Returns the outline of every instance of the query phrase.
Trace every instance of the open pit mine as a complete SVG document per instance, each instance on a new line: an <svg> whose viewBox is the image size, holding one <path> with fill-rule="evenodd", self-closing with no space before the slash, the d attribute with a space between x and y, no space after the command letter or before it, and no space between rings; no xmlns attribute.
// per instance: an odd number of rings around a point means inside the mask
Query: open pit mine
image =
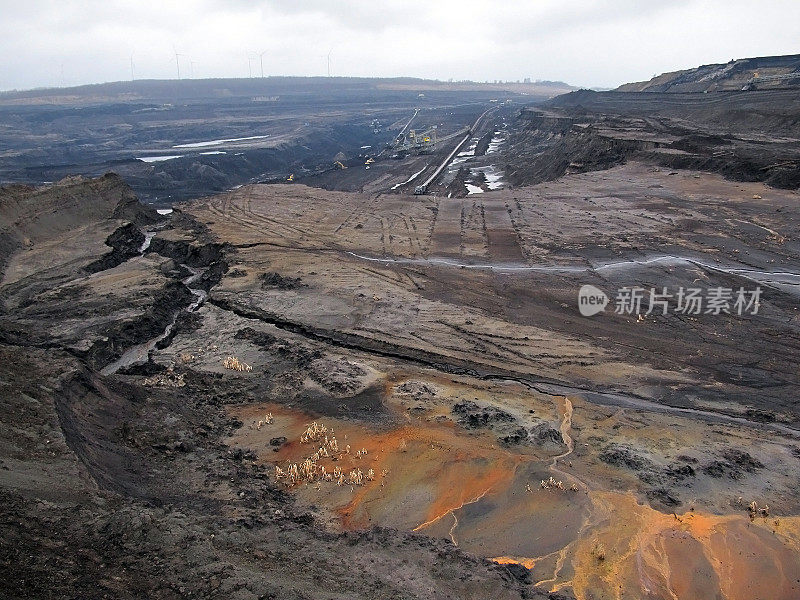
<svg viewBox="0 0 800 600"><path fill-rule="evenodd" d="M385 82L367 94L349 82L307 84L340 86L301 107L269 101L256 128L239 105L212 130L181 138L169 124L204 105L137 114L115 103L105 119L159 118L164 147L127 131L142 161L92 140L86 165L47 166L24 139L32 110L46 112L66 138L70 125L31 93L0 98L8 123L4 178L23 171L40 180L0 187L0 569L7 598L467 599L632 600L796 600L800 595L800 82L800 56L701 67L607 92L563 89L441 89L420 80ZM287 98L292 89L270 89L266 81L262 96ZM155 200L162 183L175 198Z"/></svg>

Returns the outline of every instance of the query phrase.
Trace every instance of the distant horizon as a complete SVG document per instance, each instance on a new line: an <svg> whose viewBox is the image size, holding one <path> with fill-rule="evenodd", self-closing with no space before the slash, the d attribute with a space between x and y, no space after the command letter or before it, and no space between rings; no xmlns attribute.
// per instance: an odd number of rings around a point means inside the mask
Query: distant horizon
<svg viewBox="0 0 800 600"><path fill-rule="evenodd" d="M547 86L562 86L577 89L600 89L572 84L561 80L533 79L525 78L517 80L463 80L429 78L410 76L376 76L324 75L263 75L249 77L183 77L179 79L175 77L124 79L96 82L79 83L72 85L54 85L29 88L0 89L0 94L6 94L53 90L65 90L88 87L121 84L130 84L152 82L187 82L220 81L224 80L233 81L251 81L255 82L272 79L304 79L337 80L351 79L362 80L404 80L437 83L445 85L509 85L532 86L536 85Z"/></svg>
<svg viewBox="0 0 800 600"><path fill-rule="evenodd" d="M0 90L11 91L72 87L129 80L238 79L264 75L296 77L333 76L375 78L410 77L442 81L515 81L525 79L566 82L577 87L606 90L627 83L648 80L657 74L728 61L734 58L797 54L800 3L789 0L764 0L755 11L746 0L665 0L656 4L629 0L576 0L566 5L555 0L531 0L505 4L474 0L429 2L389 0L379 5L358 0L343 0L335 5L321 0L225 2L218 0L177 0L165 4L138 0L67 0L30 3L0 0Z"/></svg>
<svg viewBox="0 0 800 600"><path fill-rule="evenodd" d="M274 74L239 76L224 75L201 77L144 77L132 79L118 79L103 81L90 81L63 85L57 84L37 86L36 87L0 89L0 94L63 89L69 89L92 86L98 86L122 83L181 81L244 80L251 80L255 81L274 78L319 79L412 80L435 82L445 84L515 85L560 84L577 89L600 90L612 90L625 84L642 82L667 73L693 69L701 66L717 64L721 65L740 60L787 56L800 56L800 51L796 53L735 57L723 62L704 62L693 65L688 65L669 71L663 71L643 79L626 81L622 81L612 86L591 86L573 83L562 79L549 79L526 77L514 79L492 79L486 80L427 77L411 75L379 75L313 74L309 75L293 74Z"/></svg>

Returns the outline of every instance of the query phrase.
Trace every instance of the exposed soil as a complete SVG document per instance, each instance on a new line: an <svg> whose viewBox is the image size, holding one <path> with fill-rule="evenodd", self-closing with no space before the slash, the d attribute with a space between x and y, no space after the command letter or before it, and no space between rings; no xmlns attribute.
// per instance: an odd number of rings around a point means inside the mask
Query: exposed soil
<svg viewBox="0 0 800 600"><path fill-rule="evenodd" d="M516 185L553 180L565 174L605 169L633 159L672 169L690 169L715 172L735 181L764 182L773 187L792 189L800 188L800 130L797 125L800 104L796 90L776 90L725 92L714 94L687 94L644 92L594 92L583 90L551 100L543 109L522 110L516 126L508 156L508 178Z"/></svg>
<svg viewBox="0 0 800 600"><path fill-rule="evenodd" d="M0 575L5 598L568 598L795 599L800 588L800 415L798 411L800 210L792 166L777 167L750 181L735 165L760 143L763 157L789 157L796 141L758 136L734 117L727 96L719 102L731 129L726 134L691 119L709 108L706 98L688 101L680 130L660 94L644 93L665 115L644 119L640 94L574 95L510 122L512 105L480 107L492 116L469 136L465 158L420 197L407 192L444 158L439 154L327 171L301 183L247 186L182 204L165 216L143 207L117 176L1 190L3 280L0 284L0 521ZM763 288L757 313L614 312L616 291L624 286L751 289ZM656 156L667 147L701 157L725 145L735 149L716 169L673 169ZM605 313L581 317L575 296L588 283L610 295ZM774 107L796 99L754 92L749 97L778 129L783 122ZM504 171L515 187L493 191L491 164Z"/></svg>
<svg viewBox="0 0 800 600"><path fill-rule="evenodd" d="M800 69L800 55L787 55L783 56L758 57L732 60L725 64L711 64L689 69L659 75L648 81L624 84L617 91L636 92L670 92L674 93L687 92L747 91L759 89L800 89L800 78L796 77Z"/></svg>

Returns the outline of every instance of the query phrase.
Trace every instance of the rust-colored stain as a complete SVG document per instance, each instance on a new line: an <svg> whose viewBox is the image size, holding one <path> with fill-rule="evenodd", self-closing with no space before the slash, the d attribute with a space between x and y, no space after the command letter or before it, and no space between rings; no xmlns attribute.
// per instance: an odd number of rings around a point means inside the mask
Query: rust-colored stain
<svg viewBox="0 0 800 600"><path fill-rule="evenodd" d="M263 452L261 458L277 465L299 461L314 452L314 444L299 444L300 433L314 420L322 422L335 433L340 449L350 446L351 452L332 459L321 460L320 464L329 470L338 465L344 470L354 468L373 469L378 475L374 480L353 488L347 485L348 495L329 493L335 484L324 482L330 509L339 517L341 526L346 529L360 528L383 522L380 515L394 510L393 499L403 491L419 490L413 505L404 507L408 518L407 527L423 529L445 515L490 492L502 489L512 481L517 464L531 457L517 455L497 446L490 436L466 436L450 423L422 423L375 431L363 425L329 418L315 418L299 412L288 411L279 405L267 404L240 409L237 413L246 425L235 436L237 444L255 448L265 448L270 437L286 436L289 441L281 447L279 452ZM273 412L274 423L258 431L248 425L265 412ZM366 448L367 454L360 458L355 458L355 451Z"/></svg>
<svg viewBox="0 0 800 600"><path fill-rule="evenodd" d="M780 599L800 599L800 517L759 517L752 520L744 514L714 515L690 511L683 514L665 514L638 502L633 495L610 492L592 492L593 525L567 552L566 567L552 579L541 582L552 591L570 587L578 599L611 598L622 600L645 598L660 598L680 600L702 600L721 597L727 600ZM537 559L522 559L519 563L535 565ZM508 557L500 557L496 562L509 562Z"/></svg>
<svg viewBox="0 0 800 600"><path fill-rule="evenodd" d="M533 569L536 564L538 559L532 558L520 557L501 556L489 559L499 564L507 565L512 564L518 564L523 566L529 569Z"/></svg>
<svg viewBox="0 0 800 600"><path fill-rule="evenodd" d="M373 430L367 425L327 418L316 418L272 404L237 409L236 413L246 424L232 440L237 444L261 450L261 460L278 465L301 460L314 451L314 444L299 444L299 436L312 420L321 421L335 433L341 449L350 444L351 452L323 462L328 467L373 469L379 476L361 486L338 486L329 482L296 485L293 490L308 501L328 508L343 530L384 525L448 536L457 544L463 535L465 549L480 553L482 548L501 549L509 542L499 525L513 518L511 527L533 537L544 530L552 543L553 533L574 525L572 537L562 538L554 550L548 546L541 554L518 555L519 545L491 559L500 564L518 563L532 570L537 585L552 591L571 590L578 600L605 598L628 600L647 598L686 600L721 598L728 600L797 600L800 596L800 517L756 517L752 521L744 511L720 516L692 510L682 514L666 514L638 502L634 494L595 490L558 496L556 492L525 488L520 479L521 467L537 464L546 473L552 462L497 446L489 435L468 433L448 423L426 421ZM491 514L461 525L461 509L486 497ZM251 424L269 410L274 414L274 423L257 431ZM569 442L569 404L558 405L563 417L562 430ZM272 452L268 440L282 434L290 440L277 452ZM363 448L368 454L359 458L353 454ZM535 551L535 541L527 547Z"/></svg>

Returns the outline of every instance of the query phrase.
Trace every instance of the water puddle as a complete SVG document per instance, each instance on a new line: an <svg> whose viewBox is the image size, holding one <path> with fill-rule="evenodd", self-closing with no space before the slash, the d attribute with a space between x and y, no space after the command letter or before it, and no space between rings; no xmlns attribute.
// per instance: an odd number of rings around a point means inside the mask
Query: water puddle
<svg viewBox="0 0 800 600"><path fill-rule="evenodd" d="M102 375L112 375L121 369L148 361L150 352L156 348L157 344L168 337L172 332L182 309L176 312L167 326L161 334L145 342L133 346L126 350L119 359L109 364L100 371ZM204 274L205 270L197 269L182 263L181 267L189 271L190 275L181 281L187 286L195 299L185 310L189 312L195 312L207 298L207 292L203 289L191 286ZM145 240L140 249L140 254L144 253L148 248L156 232L148 230L145 234Z"/></svg>
<svg viewBox="0 0 800 600"><path fill-rule="evenodd" d="M227 143L255 140L268 138L270 135L260 135L256 136L252 136L236 138L218 139L198 142L174 145L173 148L201 148L221 145Z"/></svg>
<svg viewBox="0 0 800 600"><path fill-rule="evenodd" d="M152 156L138 157L135 159L148 163L161 162L181 158L184 156L182 155L163 155L161 156Z"/></svg>
<svg viewBox="0 0 800 600"><path fill-rule="evenodd" d="M347 251L347 254L363 260L388 264L403 264L444 266L458 268L484 270L507 273L524 272L581 273L615 271L658 265L670 266L687 265L699 267L707 270L736 276L795 295L800 295L800 273L789 271L766 271L738 266L726 266L708 263L693 257L669 255L661 255L639 260L615 261L597 263L584 266L576 265L505 263L496 263L464 262L453 259L441 257L414 258L402 257L371 257Z"/></svg>
<svg viewBox="0 0 800 600"><path fill-rule="evenodd" d="M144 231L145 238L142 244L139 249L139 255L143 254L149 247L153 238L156 236L157 231Z"/></svg>
<svg viewBox="0 0 800 600"><path fill-rule="evenodd" d="M494 165L486 165L470 168L470 182L474 185L480 183L484 184L486 188L490 191L501 189L504 187L503 178L503 171L499 169ZM471 186L467 185L468 191Z"/></svg>

